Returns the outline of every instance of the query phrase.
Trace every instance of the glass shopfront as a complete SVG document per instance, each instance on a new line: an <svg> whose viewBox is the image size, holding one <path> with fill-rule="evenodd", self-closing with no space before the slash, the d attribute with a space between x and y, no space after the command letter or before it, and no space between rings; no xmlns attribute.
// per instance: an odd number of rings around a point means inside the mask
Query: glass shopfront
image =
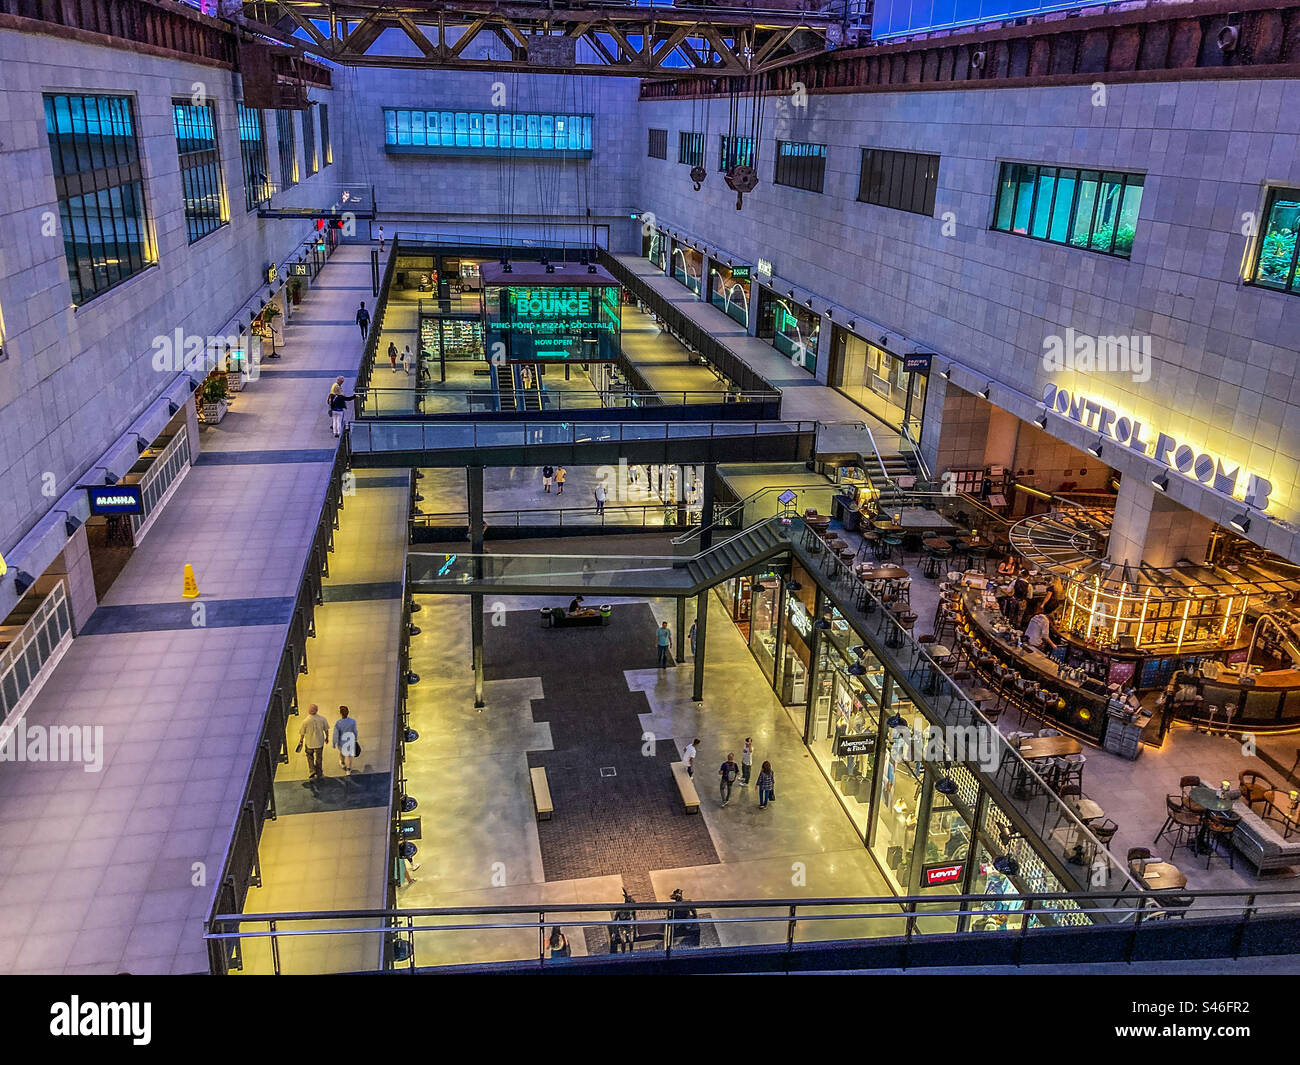
<svg viewBox="0 0 1300 1065"><path fill-rule="evenodd" d="M792 565L792 578L786 585L784 624L781 631L782 654L778 693L784 706L800 708L796 719L797 727L803 728L804 711L807 701L812 638L816 605L817 587L811 577L797 563Z"/></svg>
<svg viewBox="0 0 1300 1065"><path fill-rule="evenodd" d="M749 304L750 270L749 266L739 267L731 267L715 262L710 265L709 274L709 302L743 326L747 326L749 319Z"/></svg>
<svg viewBox="0 0 1300 1065"><path fill-rule="evenodd" d="M649 262L662 272L666 271L667 251L669 239L667 234L657 229L643 235L643 254Z"/></svg>
<svg viewBox="0 0 1300 1065"><path fill-rule="evenodd" d="M820 629L807 740L808 747L830 781L857 831L866 837L874 776L882 694L885 681L884 667L860 641L834 606L825 617L829 627Z"/></svg>
<svg viewBox="0 0 1300 1065"><path fill-rule="evenodd" d="M776 349L791 358L791 362L816 375L820 316L789 298L780 296L771 289L759 287L758 336L770 340Z"/></svg>
<svg viewBox="0 0 1300 1065"><path fill-rule="evenodd" d="M928 379L927 372L905 370L903 357L879 347L838 326L832 330L831 361L828 380L833 387L890 426L900 430L906 423L916 441L920 440Z"/></svg>
<svg viewBox="0 0 1300 1065"><path fill-rule="evenodd" d="M780 617L779 608L782 583L778 575L773 574L755 578L752 602L749 638L749 647L770 684L775 682L775 670L777 654L777 630Z"/></svg>
<svg viewBox="0 0 1300 1065"><path fill-rule="evenodd" d="M672 276L697 295L701 294L703 263L703 256L701 252L681 243L675 243L672 253Z"/></svg>

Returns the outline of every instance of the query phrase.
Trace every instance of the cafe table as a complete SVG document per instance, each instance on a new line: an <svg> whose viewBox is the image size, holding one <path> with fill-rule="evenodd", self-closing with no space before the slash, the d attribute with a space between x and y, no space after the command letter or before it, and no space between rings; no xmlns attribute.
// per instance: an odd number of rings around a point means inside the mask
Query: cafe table
<svg viewBox="0 0 1300 1065"><path fill-rule="evenodd" d="M1212 813L1223 813L1231 810L1234 802L1232 798L1223 797L1212 787L1203 784L1192 787L1188 793L1189 803L1197 808L1200 815L1200 824L1196 837L1195 854L1208 854L1208 824Z"/></svg>
<svg viewBox="0 0 1300 1065"><path fill-rule="evenodd" d="M1176 890L1186 887L1187 877L1174 864L1166 862L1148 862L1134 878L1141 881L1148 889L1153 891Z"/></svg>
<svg viewBox="0 0 1300 1065"><path fill-rule="evenodd" d="M1025 761L1037 761L1081 753L1082 745L1071 737L1063 736L1033 737L1021 741L1021 746L1013 746ZM1017 798L1023 798L1025 793L1026 777L1023 771L1018 775L1016 790Z"/></svg>

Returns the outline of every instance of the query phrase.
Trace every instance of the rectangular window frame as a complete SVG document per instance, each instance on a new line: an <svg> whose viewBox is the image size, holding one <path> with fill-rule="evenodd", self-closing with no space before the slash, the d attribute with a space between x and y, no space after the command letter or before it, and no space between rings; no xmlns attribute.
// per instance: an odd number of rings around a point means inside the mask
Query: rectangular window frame
<svg viewBox="0 0 1300 1065"><path fill-rule="evenodd" d="M683 165L700 166L704 165L705 134L701 132L689 131L679 131L678 163Z"/></svg>
<svg viewBox="0 0 1300 1065"><path fill-rule="evenodd" d="M1270 185L1266 189L1259 233L1252 255L1247 283L1264 290L1291 295L1300 295L1300 236L1293 238L1289 260L1289 268L1284 267L1283 277L1280 284L1261 279L1261 270L1267 253L1271 259L1274 251L1268 247L1271 236L1272 219L1280 204L1300 203L1300 186L1280 185ZM1297 228L1300 228L1300 209L1296 217ZM1285 252L1285 244L1282 240L1278 251ZM1285 261L1285 254L1276 257L1281 261Z"/></svg>
<svg viewBox="0 0 1300 1065"><path fill-rule="evenodd" d="M777 140L773 169L773 184L820 194L824 193L825 172L828 150L826 145L809 142L797 142Z"/></svg>
<svg viewBox="0 0 1300 1065"><path fill-rule="evenodd" d="M1145 189L1146 173L1002 160L999 165L989 230L1124 260L1130 260L1140 211L1142 192L1136 192L1137 210L1132 216L1134 240L1121 246L1121 237L1132 191ZM1070 201L1067 209L1059 196L1067 188ZM1023 233L1018 224L1025 207ZM1107 188L1114 190L1113 198L1106 195Z"/></svg>
<svg viewBox="0 0 1300 1065"><path fill-rule="evenodd" d="M122 95L61 93L43 93L47 132L73 305L82 307L157 263L151 239L134 97Z"/></svg>
<svg viewBox="0 0 1300 1065"><path fill-rule="evenodd" d="M299 173L293 117L294 111L287 109L276 109L276 119L277 146L279 155L279 166L282 190L290 188L299 183Z"/></svg>
<svg viewBox="0 0 1300 1065"><path fill-rule="evenodd" d="M648 128L648 136L647 157L667 161L667 141L668 133L667 129Z"/></svg>
<svg viewBox="0 0 1300 1065"><path fill-rule="evenodd" d="M722 133L719 137L719 172L724 172L732 166L746 165L752 167L754 163L754 138L749 136L741 136L731 137Z"/></svg>
<svg viewBox="0 0 1300 1065"><path fill-rule="evenodd" d="M592 157L593 116L589 114L492 111L444 110L384 107L384 138L386 154L412 154L445 157L494 157L519 154L541 157L572 159Z"/></svg>
<svg viewBox="0 0 1300 1065"><path fill-rule="evenodd" d="M269 166L266 147L264 113L259 109L248 108L241 102L237 105L241 161L245 194L246 212L252 212L270 197Z"/></svg>
<svg viewBox="0 0 1300 1065"><path fill-rule="evenodd" d="M214 102L195 103L188 98L174 98L172 104L183 198L184 202L188 243L193 244L229 223L219 149L217 115Z"/></svg>
<svg viewBox="0 0 1300 1065"><path fill-rule="evenodd" d="M934 215L941 156L936 154L913 152L875 147L862 147L857 201L868 204L930 217ZM881 176L879 183L869 180L877 173Z"/></svg>

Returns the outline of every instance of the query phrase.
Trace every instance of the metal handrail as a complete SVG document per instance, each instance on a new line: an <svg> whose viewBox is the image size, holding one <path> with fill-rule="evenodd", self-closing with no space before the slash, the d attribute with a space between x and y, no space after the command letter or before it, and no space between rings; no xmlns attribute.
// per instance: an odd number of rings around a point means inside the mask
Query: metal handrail
<svg viewBox="0 0 1300 1065"><path fill-rule="evenodd" d="M742 512L747 503L766 493L792 491L798 493L814 489L807 485L785 487L781 486L769 486L758 489L743 498L728 505L718 513L714 521L708 526L693 529L669 541L675 546L681 546L708 531L723 528L732 528L727 519L738 511ZM772 520L769 518L754 524L756 526Z"/></svg>
<svg viewBox="0 0 1300 1065"><path fill-rule="evenodd" d="M442 447L496 447L545 446L644 442L648 440L663 440L775 435L785 433L801 434L815 431L816 421L755 420L751 421L715 421L699 422L681 421L555 422L481 422L477 421L443 422L394 422L350 421L346 428L354 452L367 451L375 429L396 433L403 428L420 429L420 450L432 450ZM430 445L427 441L429 432L445 434L456 429L470 432L469 441ZM617 435L579 438L579 432L594 426L619 429ZM529 432L539 434L536 440L521 439L502 442L498 435L508 430L518 430L526 437ZM353 434L358 434L365 429L367 447L358 447ZM544 434L553 434L567 430L567 437L562 439L541 439ZM680 432L685 429L699 429L707 426L709 432ZM661 433L650 435L647 431L653 428L662 429ZM485 434L481 443L479 433ZM396 447L389 450L408 450ZM735 431L748 428L747 432Z"/></svg>
<svg viewBox="0 0 1300 1065"><path fill-rule="evenodd" d="M621 512L640 511L643 517L641 525L645 526L644 516L648 512L662 513L667 510L685 509L690 513L699 513L700 504L674 500L639 504L607 505L602 512L593 506L549 508L521 508L485 511L483 515L485 521L489 526L518 527L520 515L533 513L547 515L560 515L559 522L545 522L537 524L552 524L563 528L565 524L563 515L567 513L600 516ZM433 513L416 513L411 519L414 524L434 525L469 522L468 510L458 510ZM513 523L505 519L514 515Z"/></svg>
<svg viewBox="0 0 1300 1065"><path fill-rule="evenodd" d="M684 406L709 403L730 404L769 403L780 399L780 394L766 391L731 392L724 390L691 389L685 390L626 390L614 389L574 390L543 388L538 391L545 400L547 409L618 409L629 405L652 406L666 406L678 402ZM409 396L413 402L423 402L429 399L445 399L464 403L468 411L476 405L489 405L501 397L495 389L445 389L435 385L421 384L414 387L367 386L358 397L363 419L383 416L382 409L371 411L365 409L372 395L379 401L389 394ZM395 411L393 417L414 417L422 413L414 410Z"/></svg>

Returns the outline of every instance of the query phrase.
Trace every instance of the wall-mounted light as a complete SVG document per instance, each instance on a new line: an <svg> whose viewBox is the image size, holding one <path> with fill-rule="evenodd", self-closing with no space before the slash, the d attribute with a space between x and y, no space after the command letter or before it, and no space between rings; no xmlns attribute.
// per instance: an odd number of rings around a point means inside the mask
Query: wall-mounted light
<svg viewBox="0 0 1300 1065"><path fill-rule="evenodd" d="M133 435L135 436L137 451L138 454L143 454L143 452L148 449L149 443L138 433Z"/></svg>
<svg viewBox="0 0 1300 1065"><path fill-rule="evenodd" d="M1037 417L1034 421L1038 425L1040 429L1046 430L1048 418L1046 412L1044 412Z"/></svg>
<svg viewBox="0 0 1300 1065"><path fill-rule="evenodd" d="M991 383L988 383L978 394L982 399L988 400L991 393Z"/></svg>
<svg viewBox="0 0 1300 1065"><path fill-rule="evenodd" d="M1229 519L1229 525L1235 530L1243 535L1248 534L1251 523L1249 515L1249 511L1244 511L1241 515L1235 516Z"/></svg>
<svg viewBox="0 0 1300 1065"><path fill-rule="evenodd" d="M180 408L175 402L168 400L168 406L169 416L175 416L178 412Z"/></svg>
<svg viewBox="0 0 1300 1065"><path fill-rule="evenodd" d="M850 329L857 327L856 326L856 319L851 319L847 322Z"/></svg>
<svg viewBox="0 0 1300 1065"><path fill-rule="evenodd" d="M833 308L827 308L825 312L825 316L829 319L833 319Z"/></svg>
<svg viewBox="0 0 1300 1065"><path fill-rule="evenodd" d="M1169 477L1167 473L1163 473L1153 478L1150 482L1153 488L1163 493L1167 493L1169 482Z"/></svg>
<svg viewBox="0 0 1300 1065"><path fill-rule="evenodd" d="M887 348L889 343L889 339L888 335L882 335L879 339L879 346L883 348Z"/></svg>
<svg viewBox="0 0 1300 1065"><path fill-rule="evenodd" d="M952 365L948 364L945 369L941 370L941 376L946 380L950 380L952 372Z"/></svg>
<svg viewBox="0 0 1300 1065"><path fill-rule="evenodd" d="M21 596L31 587L34 582L34 578L23 570L19 569L14 572L15 589Z"/></svg>
<svg viewBox="0 0 1300 1065"><path fill-rule="evenodd" d="M813 305L813 300L810 298L805 301L806 307L811 310Z"/></svg>
<svg viewBox="0 0 1300 1065"><path fill-rule="evenodd" d="M787 294L789 298L793 298L794 296L794 290L790 289Z"/></svg>
<svg viewBox="0 0 1300 1065"><path fill-rule="evenodd" d="M1086 450L1096 458L1101 458L1103 447L1103 438L1099 437L1095 443L1087 447Z"/></svg>

